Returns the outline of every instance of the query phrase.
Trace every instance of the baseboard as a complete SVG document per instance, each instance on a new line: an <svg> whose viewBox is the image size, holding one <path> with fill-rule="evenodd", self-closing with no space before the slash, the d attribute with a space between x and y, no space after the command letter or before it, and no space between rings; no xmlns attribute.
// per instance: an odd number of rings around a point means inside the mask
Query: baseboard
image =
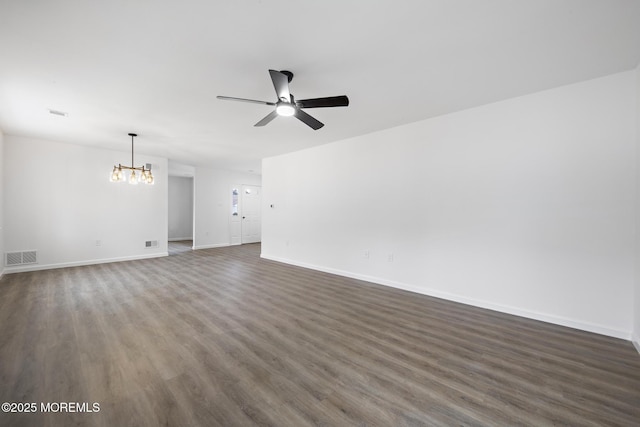
<svg viewBox="0 0 640 427"><path fill-rule="evenodd" d="M168 252L161 252L157 253L135 256L120 257L88 260L73 262L36 265L37 264L17 267L6 267L4 273L8 274L44 270L82 266L100 264L117 262L138 260L168 256Z"/></svg>
<svg viewBox="0 0 640 427"><path fill-rule="evenodd" d="M427 289L408 284L379 278L322 266L300 262L284 258L272 256L262 253L261 258L337 275L365 281L451 301L513 315L594 333L627 340L631 340L631 332L609 328L599 325L533 311L511 306L507 306L486 301L470 298L460 295L448 293L432 289Z"/></svg>
<svg viewBox="0 0 640 427"><path fill-rule="evenodd" d="M169 243L170 242L179 241L189 241L193 240L193 237L184 237L180 238L168 238Z"/></svg>
<svg viewBox="0 0 640 427"><path fill-rule="evenodd" d="M195 245L192 247L194 250L205 249L218 248L223 247L227 247L231 245L228 243L217 243L219 244L200 245Z"/></svg>
<svg viewBox="0 0 640 427"><path fill-rule="evenodd" d="M632 342L634 346L638 352L639 354L640 352L640 337L639 337L636 335L634 335L632 339Z"/></svg>

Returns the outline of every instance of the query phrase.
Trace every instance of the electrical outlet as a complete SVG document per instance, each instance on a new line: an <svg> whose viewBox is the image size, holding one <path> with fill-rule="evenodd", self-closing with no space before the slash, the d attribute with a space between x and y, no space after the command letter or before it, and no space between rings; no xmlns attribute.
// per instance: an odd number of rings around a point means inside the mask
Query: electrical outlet
<svg viewBox="0 0 640 427"><path fill-rule="evenodd" d="M363 256L365 259L369 259L370 257L370 252L369 250L365 250L363 254Z"/></svg>
<svg viewBox="0 0 640 427"><path fill-rule="evenodd" d="M96 240L95 242L95 246L101 246L101 240Z"/></svg>
<svg viewBox="0 0 640 427"><path fill-rule="evenodd" d="M395 254L391 253L389 254L388 255L388 259L387 257L388 262L393 262L394 260L394 255Z"/></svg>

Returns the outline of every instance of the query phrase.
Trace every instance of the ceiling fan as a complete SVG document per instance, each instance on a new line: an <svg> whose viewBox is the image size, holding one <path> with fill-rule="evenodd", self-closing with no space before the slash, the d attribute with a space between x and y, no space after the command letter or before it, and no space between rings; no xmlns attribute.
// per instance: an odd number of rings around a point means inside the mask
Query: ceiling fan
<svg viewBox="0 0 640 427"><path fill-rule="evenodd" d="M264 126L273 120L276 116L294 116L316 131L325 125L302 110L304 108L341 107L345 107L349 105L349 100L347 95L300 100L295 100L289 89L289 84L292 80L294 76L292 72L284 70L283 71L269 70L270 75L278 98L277 102L271 102L224 96L217 96L218 99L254 103L275 106L275 110L254 125L255 126Z"/></svg>

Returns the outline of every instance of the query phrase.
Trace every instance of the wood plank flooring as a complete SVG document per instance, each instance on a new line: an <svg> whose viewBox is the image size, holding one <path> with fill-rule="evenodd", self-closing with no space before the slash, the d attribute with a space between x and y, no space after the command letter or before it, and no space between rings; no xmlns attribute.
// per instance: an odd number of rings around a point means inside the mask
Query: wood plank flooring
<svg viewBox="0 0 640 427"><path fill-rule="evenodd" d="M173 251L176 255L163 258L6 275L0 281L0 402L97 402L100 412L0 413L0 426L242 426L261 425L284 426L444 426L569 425L573 426L640 425L640 356L629 342L493 312L394 289L259 259L259 244L193 251Z"/></svg>

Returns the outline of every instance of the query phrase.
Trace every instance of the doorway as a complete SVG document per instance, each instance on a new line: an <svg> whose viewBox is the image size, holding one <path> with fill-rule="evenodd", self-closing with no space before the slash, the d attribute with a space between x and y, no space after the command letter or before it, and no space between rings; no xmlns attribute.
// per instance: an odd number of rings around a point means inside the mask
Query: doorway
<svg viewBox="0 0 640 427"><path fill-rule="evenodd" d="M192 248L193 244L193 227L194 197L193 193L194 187L194 178L181 176L168 176L168 238L169 242L168 247L170 255L180 253Z"/></svg>

